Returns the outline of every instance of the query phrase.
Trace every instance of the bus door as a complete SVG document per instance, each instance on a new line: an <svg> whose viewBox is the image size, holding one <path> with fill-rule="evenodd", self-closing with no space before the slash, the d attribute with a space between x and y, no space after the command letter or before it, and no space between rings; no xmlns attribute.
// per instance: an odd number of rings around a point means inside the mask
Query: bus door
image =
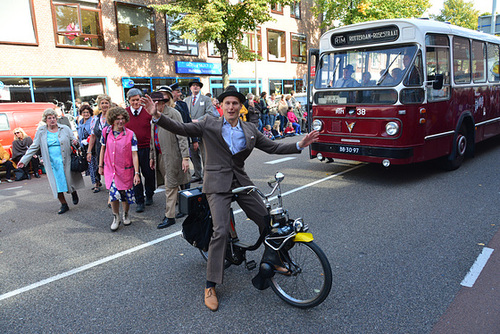
<svg viewBox="0 0 500 334"><path fill-rule="evenodd" d="M447 35L435 34L428 34L426 37L425 57L427 105L423 108L421 115L421 120L425 125L425 144L433 149L427 150L426 159L436 158L438 154L434 154L431 152L438 152L449 151L449 145L453 134L449 132L454 129L454 123L450 118L452 106L450 100L451 94L450 79L450 43ZM438 80L442 80L442 85L434 85Z"/></svg>
<svg viewBox="0 0 500 334"><path fill-rule="evenodd" d="M489 43L487 45L487 72L486 74L490 83L489 88L489 95L485 100L486 116L488 120L500 118L500 65L499 61L500 55L500 45ZM484 137L485 139L493 136L500 132L500 121L495 121L485 126Z"/></svg>

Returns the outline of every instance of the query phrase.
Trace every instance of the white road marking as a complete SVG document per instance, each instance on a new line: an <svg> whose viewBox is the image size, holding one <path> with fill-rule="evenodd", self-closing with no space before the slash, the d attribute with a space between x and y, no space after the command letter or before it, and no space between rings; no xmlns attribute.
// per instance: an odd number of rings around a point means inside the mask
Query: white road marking
<svg viewBox="0 0 500 334"><path fill-rule="evenodd" d="M478 256L476 260L465 277L461 283L462 286L469 287L473 287L473 286L494 250L493 248L484 247L482 251Z"/></svg>
<svg viewBox="0 0 500 334"><path fill-rule="evenodd" d="M181 230L173 233L140 245L93 262L48 278L21 288L0 295L0 301L4 300L40 287L84 271L124 256L146 248L153 245L167 240L182 234ZM331 175L321 179L291 190L282 194L282 196L285 196L301 190L329 180L336 177L350 172L364 165L365 164L360 164L336 174ZM233 213L236 214L243 212L240 208ZM270 201L275 200L278 196L270 197Z"/></svg>
<svg viewBox="0 0 500 334"><path fill-rule="evenodd" d="M182 231L176 232L129 249L104 258L90 263L88 264L48 278L35 283L12 291L4 294L0 295L0 301L7 299L14 296L37 288L42 286L53 282L70 276L87 270L110 261L114 260L118 258L135 252L161 242L172 238L182 234Z"/></svg>
<svg viewBox="0 0 500 334"><path fill-rule="evenodd" d="M287 157L279 159L266 162L264 163L267 164L275 164L291 160L296 159L296 157Z"/></svg>

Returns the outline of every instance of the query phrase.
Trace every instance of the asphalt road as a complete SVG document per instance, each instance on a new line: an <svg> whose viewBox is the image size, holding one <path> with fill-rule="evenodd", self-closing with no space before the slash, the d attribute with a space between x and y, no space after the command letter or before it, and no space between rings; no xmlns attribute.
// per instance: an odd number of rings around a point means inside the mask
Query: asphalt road
<svg viewBox="0 0 500 334"><path fill-rule="evenodd" d="M433 163L386 167L343 161L327 164L308 159L307 152L296 156L270 156L256 150L247 162L247 171L258 186L267 191L266 181L277 171L285 173L283 202L293 218L301 215L309 225L317 243L324 250L332 265L334 282L330 295L322 305L310 310L300 310L283 303L271 290L257 291L250 281L255 274L241 267L232 267L225 271L225 281L217 290L221 305L217 313L210 312L203 304L205 264L198 252L180 237L181 222L164 230L155 229L164 214L164 192L155 194L153 206L139 214L132 211L132 225L110 233L111 213L106 204L107 192L92 194L87 177L87 188L79 192L81 202L63 215L57 215L58 203L52 197L45 177L0 186L0 333L348 333L429 333L438 325L441 333L455 333L447 324L459 321L452 311L457 299L472 310L484 291L480 290L470 299L460 284L481 252L499 232L500 184L498 165L500 158L500 137L479 145L476 156L454 172L443 172ZM238 223L240 235L255 236L253 224ZM494 289L500 290L499 273L487 263ZM488 319L500 319L497 298L486 311L494 315ZM493 320L486 324L489 333L499 333L500 326ZM247 254L258 263L261 251ZM244 221L243 214L237 214L236 221Z"/></svg>

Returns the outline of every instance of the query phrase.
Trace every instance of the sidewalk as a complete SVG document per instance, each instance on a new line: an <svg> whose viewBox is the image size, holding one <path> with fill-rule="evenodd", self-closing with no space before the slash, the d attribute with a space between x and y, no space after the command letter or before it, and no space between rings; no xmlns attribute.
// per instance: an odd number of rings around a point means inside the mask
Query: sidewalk
<svg viewBox="0 0 500 334"><path fill-rule="evenodd" d="M475 333L500 334L500 230L491 240L487 247L494 250L478 278L472 288L462 287L449 307L432 330L432 334L462 334Z"/></svg>

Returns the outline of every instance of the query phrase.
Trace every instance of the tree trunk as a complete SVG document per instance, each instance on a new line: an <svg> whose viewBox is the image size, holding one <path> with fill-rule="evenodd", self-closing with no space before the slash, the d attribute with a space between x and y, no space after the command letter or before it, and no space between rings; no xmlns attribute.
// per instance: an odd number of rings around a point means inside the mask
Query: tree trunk
<svg viewBox="0 0 500 334"><path fill-rule="evenodd" d="M227 42L222 42L216 41L216 45L219 50L221 58L222 77L223 85L223 89L225 90L229 85L229 74L228 67L229 69L228 62L229 58L228 57L229 52L228 51L228 46Z"/></svg>

